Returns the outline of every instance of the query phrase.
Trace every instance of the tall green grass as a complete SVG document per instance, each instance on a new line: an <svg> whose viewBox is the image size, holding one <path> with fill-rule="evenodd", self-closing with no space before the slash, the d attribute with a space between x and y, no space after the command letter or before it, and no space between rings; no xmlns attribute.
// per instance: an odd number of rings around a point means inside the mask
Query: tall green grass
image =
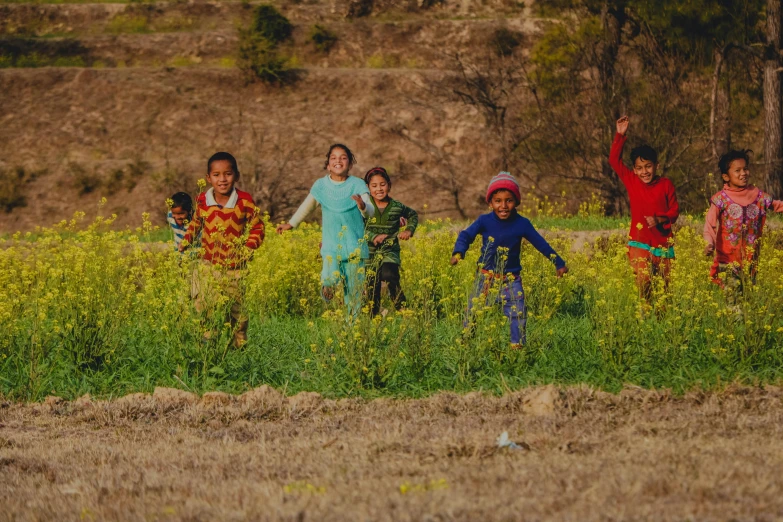
<svg viewBox="0 0 783 522"><path fill-rule="evenodd" d="M147 222L139 232L113 232L100 220L82 231L76 220L32 236L0 240L0 381L0 393L13 399L38 400L51 393L70 398L87 392L105 398L167 385L199 392L210 390L239 392L264 383L293 392L310 389L332 397L363 396L421 396L440 390L500 392L535 383L588 384L614 391L627 383L682 391L694 387L712 388L734 381L753 383L777 382L781 378L783 330L783 255L775 247L783 242L783 233L769 230L756 284L748 288L738 310L727 307L720 289L708 281L709 260L703 257L699 228L685 227L677 231L677 258L668 292L657 282L653 307L646 307L639 299L625 255L624 230L573 253L566 236L550 237L572 269L564 279L555 279L553 265L527 245L523 250L523 278L529 310L528 343L524 350L510 350L508 326L498 307L478 307L473 328L463 329L464 309L473 281L478 253L474 247L465 261L452 268L448 262L458 226L444 222L426 224L403 249L403 286L410 304L407 310L382 317L347 317L338 303L326 304L319 298L319 228L308 225L281 237L271 232L247 268L245 303L250 318L249 343L238 350L230 345L232 333L225 321L227 302L213 301L209 318L196 312L190 297L190 279L196 259L145 242L155 231ZM216 334L204 341L206 329Z"/></svg>

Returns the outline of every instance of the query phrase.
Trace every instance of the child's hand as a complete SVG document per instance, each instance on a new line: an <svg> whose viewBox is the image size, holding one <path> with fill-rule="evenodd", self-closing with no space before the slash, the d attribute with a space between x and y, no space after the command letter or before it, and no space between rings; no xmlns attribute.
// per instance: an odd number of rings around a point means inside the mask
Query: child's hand
<svg viewBox="0 0 783 522"><path fill-rule="evenodd" d="M712 243L708 243L705 245L704 252L705 256L711 256L714 252L715 247Z"/></svg>
<svg viewBox="0 0 783 522"><path fill-rule="evenodd" d="M290 230L294 227L289 223L280 223L276 228L276 233L281 234L285 231Z"/></svg>
<svg viewBox="0 0 783 522"><path fill-rule="evenodd" d="M456 254L452 256L450 262L451 265L455 265L461 260L461 256L458 254Z"/></svg>
<svg viewBox="0 0 783 522"><path fill-rule="evenodd" d="M657 226L657 221L655 217L653 216L645 216L645 219L649 228L653 228Z"/></svg>
<svg viewBox="0 0 783 522"><path fill-rule="evenodd" d="M618 134L625 136L627 132L629 125L629 117L624 115L616 121L616 130Z"/></svg>
<svg viewBox="0 0 783 522"><path fill-rule="evenodd" d="M352 195L351 198L356 202L359 209L361 210L365 210L366 206L365 202L363 200L360 195Z"/></svg>
<svg viewBox="0 0 783 522"><path fill-rule="evenodd" d="M400 232L397 236L399 240L405 241L411 238L412 236L412 232L408 230L404 230L406 231Z"/></svg>
<svg viewBox="0 0 783 522"><path fill-rule="evenodd" d="M566 266L564 266L556 270L556 277L559 278L563 277L565 274L569 272L569 268Z"/></svg>
<svg viewBox="0 0 783 522"><path fill-rule="evenodd" d="M388 238L388 234L378 234L373 240L373 244L377 246L381 244Z"/></svg>

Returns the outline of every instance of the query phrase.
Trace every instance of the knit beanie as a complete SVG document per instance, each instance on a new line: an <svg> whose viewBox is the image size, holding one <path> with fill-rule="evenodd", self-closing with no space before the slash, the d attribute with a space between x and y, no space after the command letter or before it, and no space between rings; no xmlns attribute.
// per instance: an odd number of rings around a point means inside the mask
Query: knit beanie
<svg viewBox="0 0 783 522"><path fill-rule="evenodd" d="M491 180L487 189L486 198L487 203L489 203L492 194L496 191L501 189L510 191L515 197L518 204L521 200L520 189L518 183L510 173L505 171L501 171L495 176Z"/></svg>

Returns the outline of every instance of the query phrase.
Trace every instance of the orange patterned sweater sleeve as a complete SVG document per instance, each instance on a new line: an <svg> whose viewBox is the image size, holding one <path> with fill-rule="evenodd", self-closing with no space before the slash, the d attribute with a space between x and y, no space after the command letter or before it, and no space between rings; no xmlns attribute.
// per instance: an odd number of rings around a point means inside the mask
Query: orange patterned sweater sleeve
<svg viewBox="0 0 783 522"><path fill-rule="evenodd" d="M265 236L265 230L263 221L260 210L254 203L252 199L248 194L249 199L239 199L243 206L247 222L246 226L248 230L248 237L245 244L248 249L257 249L263 241Z"/></svg>

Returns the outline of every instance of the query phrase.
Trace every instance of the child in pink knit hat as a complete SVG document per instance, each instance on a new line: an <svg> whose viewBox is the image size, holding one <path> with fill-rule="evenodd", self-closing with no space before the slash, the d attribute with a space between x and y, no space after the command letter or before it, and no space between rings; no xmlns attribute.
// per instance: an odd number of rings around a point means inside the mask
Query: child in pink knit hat
<svg viewBox="0 0 783 522"><path fill-rule="evenodd" d="M518 205L521 200L521 195L519 186L517 181L509 172L501 171L490 180L486 195L486 200L489 205L492 194L502 189L506 190L512 193L515 197Z"/></svg>
<svg viewBox="0 0 783 522"><path fill-rule="evenodd" d="M474 298L482 298L486 299L491 285L497 281L501 286L497 302L503 304L503 313L510 319L510 337L512 348L516 349L525 343L526 311L525 298L520 276L521 268L520 257L522 240L526 239L543 255L552 261L556 269L556 276L560 277L569 271L565 262L536 230L528 219L518 214L516 208L520 202L520 190L517 181L507 172L501 172L489 182L486 198L492 211L481 216L458 236L451 259L451 264L455 265L461 260L477 236L482 235L482 246L477 283L469 299L467 324L470 320L470 314ZM507 259L504 253L498 254L499 247L507 252Z"/></svg>

